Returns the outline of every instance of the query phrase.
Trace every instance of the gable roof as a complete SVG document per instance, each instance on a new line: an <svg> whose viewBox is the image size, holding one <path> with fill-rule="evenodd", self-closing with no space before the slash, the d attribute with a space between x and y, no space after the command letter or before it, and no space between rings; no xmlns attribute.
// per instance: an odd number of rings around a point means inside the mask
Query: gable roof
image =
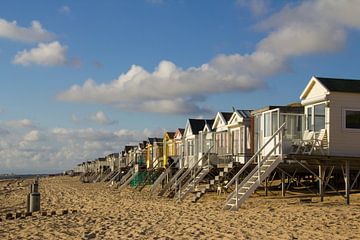
<svg viewBox="0 0 360 240"><path fill-rule="evenodd" d="M188 121L192 132L195 136L197 134L204 129L205 124L210 124L211 127L213 120L214 119L188 119Z"/></svg>
<svg viewBox="0 0 360 240"><path fill-rule="evenodd" d="M170 139L173 139L175 135L175 132L167 132L168 135Z"/></svg>
<svg viewBox="0 0 360 240"><path fill-rule="evenodd" d="M228 122L228 126L229 125L236 123L237 125L237 122L235 122L236 117L238 116L243 120L241 121L247 120L251 118L251 114L252 110L235 110L232 115L232 116Z"/></svg>
<svg viewBox="0 0 360 240"><path fill-rule="evenodd" d="M182 139L182 137L184 134L185 129L183 128L177 128L176 132L175 133L174 138L178 137L179 135Z"/></svg>
<svg viewBox="0 0 360 240"><path fill-rule="evenodd" d="M236 110L236 111L242 118L247 119L245 118L250 118L251 116L251 111L253 110Z"/></svg>
<svg viewBox="0 0 360 240"><path fill-rule="evenodd" d="M193 134L199 134L197 133L203 129L205 124L205 120L203 119L189 119L189 122L191 130Z"/></svg>
<svg viewBox="0 0 360 240"><path fill-rule="evenodd" d="M183 135L185 130L184 128L178 128L177 131L178 131L182 134L180 135Z"/></svg>
<svg viewBox="0 0 360 240"><path fill-rule="evenodd" d="M222 121L220 122L224 124L222 125L227 125L233 114L233 112L218 112L215 117L215 119L212 125L212 129L216 129L218 126L220 120Z"/></svg>
<svg viewBox="0 0 360 240"><path fill-rule="evenodd" d="M324 87L328 89L328 91L339 92L359 93L360 93L360 80L352 79L331 78L322 77L318 77L314 76Z"/></svg>
<svg viewBox="0 0 360 240"><path fill-rule="evenodd" d="M230 119L233 113L234 112L220 112L224 118L224 119L226 122L227 123Z"/></svg>

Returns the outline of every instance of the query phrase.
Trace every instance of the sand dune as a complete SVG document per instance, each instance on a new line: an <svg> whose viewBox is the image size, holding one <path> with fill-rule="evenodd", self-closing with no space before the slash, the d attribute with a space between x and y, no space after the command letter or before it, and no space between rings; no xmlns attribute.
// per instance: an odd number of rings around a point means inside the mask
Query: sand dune
<svg viewBox="0 0 360 240"><path fill-rule="evenodd" d="M277 196L266 197L255 195L248 200L238 212L222 211L223 205L226 195L207 194L196 205L188 200L179 205L170 199L151 196L145 188L141 193L130 188L121 191L107 187L103 183L89 184L79 183L78 178L64 177L43 178L40 182L40 187L42 202L42 211L50 212L56 210L58 215L52 216L42 216L38 214L34 217L22 219L8 220L0 222L0 239L353 239L360 238L360 194L352 195L352 206L346 206L340 196L326 197L325 202L321 203L314 197L312 203L300 203L298 198L281 198ZM29 181L19 182L11 181L10 186L6 186L10 182L0 182L0 214L3 219L6 212L12 212L24 210ZM71 212L66 215L60 215L62 209L67 209ZM71 210L78 210L73 214Z"/></svg>

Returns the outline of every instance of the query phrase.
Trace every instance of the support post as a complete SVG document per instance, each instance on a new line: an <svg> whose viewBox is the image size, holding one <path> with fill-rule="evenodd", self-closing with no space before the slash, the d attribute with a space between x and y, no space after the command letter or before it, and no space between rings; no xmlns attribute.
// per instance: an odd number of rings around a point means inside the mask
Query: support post
<svg viewBox="0 0 360 240"><path fill-rule="evenodd" d="M268 177L266 177L265 182L265 196L268 196Z"/></svg>
<svg viewBox="0 0 360 240"><path fill-rule="evenodd" d="M282 171L281 176L281 185L282 193L282 197L285 197L285 190L286 192L285 187L285 175L284 171Z"/></svg>
<svg viewBox="0 0 360 240"><path fill-rule="evenodd" d="M323 167L320 163L319 168L319 189L320 201L323 202L324 198L324 165Z"/></svg>
<svg viewBox="0 0 360 240"><path fill-rule="evenodd" d="M347 205L351 204L350 203L350 168L349 164L350 166L348 159L345 163L345 174L344 178L345 186L345 200Z"/></svg>
<svg viewBox="0 0 360 240"><path fill-rule="evenodd" d="M236 208L237 210L239 206L238 205L238 176L235 180L235 193L236 201L235 199Z"/></svg>

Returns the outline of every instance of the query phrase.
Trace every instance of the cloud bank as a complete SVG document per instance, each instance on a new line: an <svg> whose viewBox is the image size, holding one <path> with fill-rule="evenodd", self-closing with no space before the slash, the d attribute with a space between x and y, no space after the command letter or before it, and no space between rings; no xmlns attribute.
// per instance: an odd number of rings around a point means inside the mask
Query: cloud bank
<svg viewBox="0 0 360 240"><path fill-rule="evenodd" d="M135 64L125 73L120 74L118 78L108 83L97 84L94 80L88 78L82 86L74 85L69 89L58 94L57 98L62 101L106 104L121 109L132 111L142 111L168 113L200 113L208 111L203 104L207 95L235 91L243 92L255 90L264 87L267 78L287 70L292 59L304 55L335 51L343 47L346 41L347 33L350 29L358 29L360 25L360 19L357 15L360 11L360 4L356 1L317 0L319 1L306 1L294 6L289 5L256 25L257 29L268 32L267 36L257 43L255 50L251 53L246 54L219 55L209 62L197 67L192 67L184 69L167 60L161 61L152 73ZM256 1L259 6L260 1Z"/></svg>
<svg viewBox="0 0 360 240"><path fill-rule="evenodd" d="M10 125L4 122L0 122L0 174L12 172L17 173L54 173L73 168L76 164L112 153L121 151L126 144L134 144L150 136L162 134L162 130L153 131L148 129L141 131L136 130L120 129L115 131L99 130L91 128L71 129L65 128L35 129L30 129L26 125ZM21 122L14 119L12 122Z"/></svg>

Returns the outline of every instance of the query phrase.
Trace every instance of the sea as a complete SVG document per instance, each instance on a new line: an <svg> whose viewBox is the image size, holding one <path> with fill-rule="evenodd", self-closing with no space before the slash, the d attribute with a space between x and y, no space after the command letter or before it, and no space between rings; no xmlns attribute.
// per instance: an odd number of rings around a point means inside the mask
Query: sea
<svg viewBox="0 0 360 240"><path fill-rule="evenodd" d="M29 179L33 178L35 179L37 177L45 177L50 175L48 174L0 174L0 182L1 180L16 179Z"/></svg>

